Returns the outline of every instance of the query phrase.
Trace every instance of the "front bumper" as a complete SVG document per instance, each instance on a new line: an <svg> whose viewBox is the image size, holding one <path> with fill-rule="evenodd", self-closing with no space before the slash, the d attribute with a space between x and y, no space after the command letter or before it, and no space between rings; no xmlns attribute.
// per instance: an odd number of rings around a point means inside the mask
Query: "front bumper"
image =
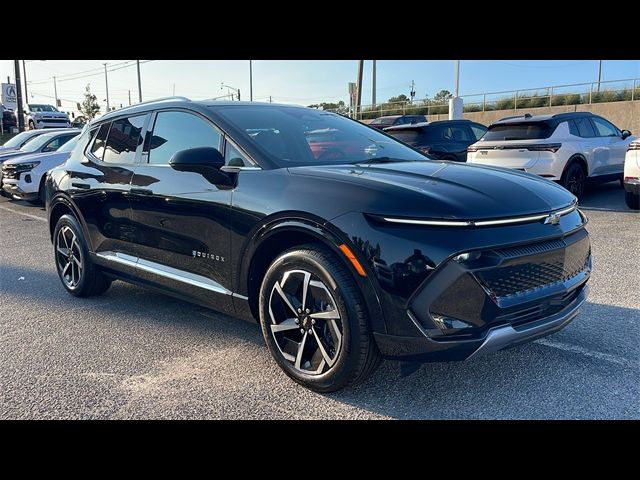
<svg viewBox="0 0 640 480"><path fill-rule="evenodd" d="M489 353L520 344L529 342L556 332L568 325L578 314L588 295L588 287L584 284L579 287L579 293L564 309L550 316L522 326L503 325L494 327L488 330L484 336L478 339L464 340L466 339L442 341L434 340L425 334L421 337L405 337L374 333L375 339L382 354L387 358L418 361L448 361L463 360ZM416 327L420 327L415 319Z"/></svg>
<svg viewBox="0 0 640 480"><path fill-rule="evenodd" d="M623 183L625 191L629 192L636 195L640 195L640 178L636 178L638 179L625 179Z"/></svg>
<svg viewBox="0 0 640 480"><path fill-rule="evenodd" d="M32 171L18 172L10 171L12 172L3 171L0 175L0 187L5 195L22 200L29 200L36 199L38 196L39 180Z"/></svg>
<svg viewBox="0 0 640 480"><path fill-rule="evenodd" d="M42 121L40 122L35 122L35 125L36 129L57 128L70 128L71 126L70 122L68 121Z"/></svg>

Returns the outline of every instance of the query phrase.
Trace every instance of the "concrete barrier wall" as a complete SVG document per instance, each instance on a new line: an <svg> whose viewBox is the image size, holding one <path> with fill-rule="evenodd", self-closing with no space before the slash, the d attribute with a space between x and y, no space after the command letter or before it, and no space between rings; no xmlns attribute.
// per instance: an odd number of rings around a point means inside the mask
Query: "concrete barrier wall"
<svg viewBox="0 0 640 480"><path fill-rule="evenodd" d="M640 136L640 101L626 101L580 105L573 105L546 107L503 110L479 112L470 112L464 113L464 118L483 124L487 126L503 117L515 115L523 115L527 113L534 115L539 115L581 111L588 111L607 119L616 125L619 129L629 129L635 136ZM441 115L429 115L428 121L439 120L448 120L448 114Z"/></svg>
<svg viewBox="0 0 640 480"><path fill-rule="evenodd" d="M588 111L601 116L607 119L616 125L619 129L628 129L635 135L640 137L640 100L626 101L604 103L599 103L583 105L576 105L545 107L502 110L479 112L468 112L464 113L464 118L489 126L488 125L504 117L515 115L523 115L527 113L534 115L552 114L559 113L581 111ZM431 121L448 119L448 114L442 114L438 115L429 115L427 120ZM363 120L364 123L369 123L371 120Z"/></svg>

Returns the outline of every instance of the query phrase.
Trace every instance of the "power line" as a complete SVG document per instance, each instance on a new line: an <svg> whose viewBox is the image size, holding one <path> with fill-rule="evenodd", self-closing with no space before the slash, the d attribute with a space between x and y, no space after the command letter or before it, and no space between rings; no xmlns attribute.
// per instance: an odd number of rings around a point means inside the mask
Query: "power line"
<svg viewBox="0 0 640 480"><path fill-rule="evenodd" d="M104 74L104 67L97 69L92 69L82 72L78 72L64 75L56 76L58 83L76 80ZM135 61L127 61L114 64L106 70L109 72L115 71L130 67L135 65ZM50 80L41 80L29 82L30 85L46 84L50 82ZM154 61L153 60L140 61L141 64L146 63Z"/></svg>

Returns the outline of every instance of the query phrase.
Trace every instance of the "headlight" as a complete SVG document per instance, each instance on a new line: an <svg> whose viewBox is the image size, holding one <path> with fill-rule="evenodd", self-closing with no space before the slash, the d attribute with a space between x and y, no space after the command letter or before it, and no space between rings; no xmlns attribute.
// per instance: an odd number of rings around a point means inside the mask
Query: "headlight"
<svg viewBox="0 0 640 480"><path fill-rule="evenodd" d="M19 164L16 165L16 172L24 172L32 170L34 168L40 164L39 160L34 162L31 162Z"/></svg>
<svg viewBox="0 0 640 480"><path fill-rule="evenodd" d="M469 252L461 254L453 258L453 260L459 263L462 263L470 261L476 260L481 257L481 252Z"/></svg>

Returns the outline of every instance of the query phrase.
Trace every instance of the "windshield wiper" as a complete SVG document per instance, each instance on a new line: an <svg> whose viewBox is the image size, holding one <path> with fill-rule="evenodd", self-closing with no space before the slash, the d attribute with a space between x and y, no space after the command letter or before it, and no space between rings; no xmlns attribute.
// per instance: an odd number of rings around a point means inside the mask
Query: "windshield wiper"
<svg viewBox="0 0 640 480"><path fill-rule="evenodd" d="M367 159L362 160L355 162L352 163L356 164L379 164L386 163L401 162L405 161L405 160L393 158L387 156L384 156L380 157L374 157Z"/></svg>

